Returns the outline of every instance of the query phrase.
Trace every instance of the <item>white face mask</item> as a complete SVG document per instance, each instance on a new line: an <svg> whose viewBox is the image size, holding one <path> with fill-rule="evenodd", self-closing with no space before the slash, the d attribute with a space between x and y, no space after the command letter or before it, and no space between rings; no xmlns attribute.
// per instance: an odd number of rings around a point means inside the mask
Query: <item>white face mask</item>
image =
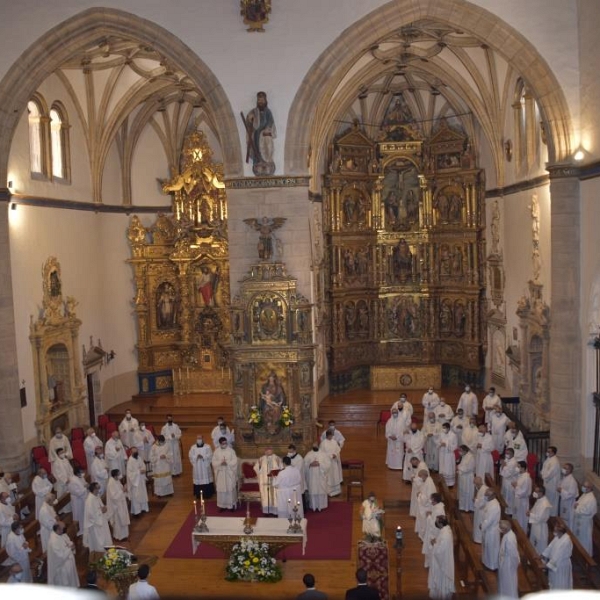
<svg viewBox="0 0 600 600"><path fill-rule="evenodd" d="M561 472L563 476L566 476L567 474L567 470L563 468L562 470L561 468Z"/></svg>
<svg viewBox="0 0 600 600"><path fill-rule="evenodd" d="M146 429L145 425L141 425L140 429L143 431Z"/></svg>
<svg viewBox="0 0 600 600"><path fill-rule="evenodd" d="M293 452L289 452L288 451L287 456L291 458L292 456L293 458L294 454Z"/></svg>
<svg viewBox="0 0 600 600"><path fill-rule="evenodd" d="M21 581L23 576L23 573L21 572L13 574L13 578L17 581ZM22 532L23 531L19 530L18 535L21 535Z"/></svg>
<svg viewBox="0 0 600 600"><path fill-rule="evenodd" d="M584 486L581 487L581 492L584 493L585 493L589 492L589 488L588 488Z"/></svg>
<svg viewBox="0 0 600 600"><path fill-rule="evenodd" d="M538 499L540 496L538 492L533 492L532 496L534 497L532 498Z"/></svg>
<svg viewBox="0 0 600 600"><path fill-rule="evenodd" d="M6 501L6 505L12 505L13 502L11 498L9 496L7 499L6 497L5 503Z"/></svg>
<svg viewBox="0 0 600 600"><path fill-rule="evenodd" d="M56 437L59 439L63 438L62 437L62 433L56 433Z"/></svg>

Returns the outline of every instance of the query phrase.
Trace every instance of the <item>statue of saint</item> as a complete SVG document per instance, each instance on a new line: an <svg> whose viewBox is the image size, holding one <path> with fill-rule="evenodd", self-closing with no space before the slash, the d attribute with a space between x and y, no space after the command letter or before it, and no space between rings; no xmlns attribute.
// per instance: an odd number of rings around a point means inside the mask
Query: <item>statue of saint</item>
<svg viewBox="0 0 600 600"><path fill-rule="evenodd" d="M277 246L276 242L278 241L275 237L273 232L284 224L286 220L285 218L269 218L265 216L261 220L255 219L244 219L245 223L259 232L258 252L260 260L270 260L273 256L274 250Z"/></svg>
<svg viewBox="0 0 600 600"><path fill-rule="evenodd" d="M258 92L257 97L256 107L249 111L245 119L242 115L247 134L247 149L246 162L252 159L253 167L253 173L258 176L272 175L275 171L275 163L273 162L274 148L274 143L273 141L276 137L276 129L273 116L271 111L268 107L267 96L265 92Z"/></svg>
<svg viewBox="0 0 600 600"><path fill-rule="evenodd" d="M260 397L260 408L267 433L272 434L278 433L280 426L280 421L282 410L286 402L286 396L283 387L274 371L270 371L266 381L261 388Z"/></svg>

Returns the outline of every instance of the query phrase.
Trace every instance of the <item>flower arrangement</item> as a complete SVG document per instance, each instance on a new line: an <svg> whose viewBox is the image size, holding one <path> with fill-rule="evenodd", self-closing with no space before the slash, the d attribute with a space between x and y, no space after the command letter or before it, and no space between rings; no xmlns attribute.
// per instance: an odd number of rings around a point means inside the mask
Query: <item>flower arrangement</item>
<svg viewBox="0 0 600 600"><path fill-rule="evenodd" d="M250 414L248 419L248 423L252 425L255 428L260 428L263 424L263 420L262 413L256 405L250 406Z"/></svg>
<svg viewBox="0 0 600 600"><path fill-rule="evenodd" d="M280 425L283 427L288 427L294 423L294 417L289 408L289 407L285 406L282 410L280 420Z"/></svg>
<svg viewBox="0 0 600 600"><path fill-rule="evenodd" d="M105 553L95 564L96 568L103 573L104 577L108 580L112 580L125 571L131 564L131 555L128 553L122 552L115 548L109 548Z"/></svg>
<svg viewBox="0 0 600 600"><path fill-rule="evenodd" d="M244 538L239 543L234 545L230 556L228 565L226 569L226 580L233 581L247 581L276 582L282 579L281 569L276 563L276 559L270 556L268 551L269 547L267 543L260 543L250 538Z"/></svg>

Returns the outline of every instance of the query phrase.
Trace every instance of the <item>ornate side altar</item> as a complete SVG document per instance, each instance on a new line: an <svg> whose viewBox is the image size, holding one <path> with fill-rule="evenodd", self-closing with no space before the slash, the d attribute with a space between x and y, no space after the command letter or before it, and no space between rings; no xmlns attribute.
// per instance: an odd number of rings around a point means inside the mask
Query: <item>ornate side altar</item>
<svg viewBox="0 0 600 600"><path fill-rule="evenodd" d="M132 255L128 262L133 266L136 292L134 301L138 328L139 388L142 393L169 391L180 393L211 391L230 391L231 383L226 345L230 334L230 319L229 256L227 234L227 206L221 166L212 162L212 152L202 131L194 131L185 139L179 171L170 180L161 182L165 193L172 194L173 211L170 215L160 214L152 226L144 227L137 216L132 217L128 232Z"/></svg>

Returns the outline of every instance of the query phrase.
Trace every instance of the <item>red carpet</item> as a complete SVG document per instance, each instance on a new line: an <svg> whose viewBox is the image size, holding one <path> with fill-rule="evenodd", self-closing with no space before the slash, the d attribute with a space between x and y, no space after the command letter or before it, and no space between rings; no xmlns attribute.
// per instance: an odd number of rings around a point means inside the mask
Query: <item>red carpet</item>
<svg viewBox="0 0 600 600"><path fill-rule="evenodd" d="M351 556L352 516L352 503L335 501L330 503L327 510L316 513L309 511L306 516L308 524L307 529L308 537L305 554L302 555L301 544L291 546L279 553L278 558L285 558L289 560L349 560ZM219 550L207 544L201 544L196 554L192 554L191 535L194 524L194 514L192 510L165 553L163 558L198 558L202 559L225 558L224 554ZM215 502L206 502L207 516L216 516L220 514ZM258 503L251 503L251 516L256 517L263 516ZM244 517L246 508L242 507L235 512L223 512L222 516L235 516Z"/></svg>

